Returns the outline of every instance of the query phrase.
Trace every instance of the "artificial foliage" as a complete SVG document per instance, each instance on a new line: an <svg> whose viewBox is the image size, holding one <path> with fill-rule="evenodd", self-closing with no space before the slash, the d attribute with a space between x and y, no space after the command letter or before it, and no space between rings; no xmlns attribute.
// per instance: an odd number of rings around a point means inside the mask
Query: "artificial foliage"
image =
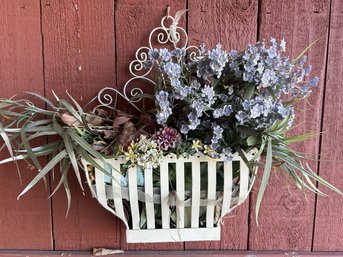
<svg viewBox="0 0 343 257"><path fill-rule="evenodd" d="M143 168L137 175L140 186L144 186L144 168L152 166L158 175L160 158L171 153L186 157L200 152L215 159L223 155L226 163L231 161L234 154L239 154L253 173L253 166L260 156L264 157L264 167L257 177L261 182L256 204L257 215L272 170L291 178L298 187L322 194L316 187L317 181L341 195L341 191L324 180L311 170L304 155L292 149L291 144L310 139L316 134L288 135L290 131L302 121L296 119L296 104L305 100L315 88L319 78L310 76L311 66L306 64L306 50L293 60L286 55L286 41L272 38L269 42L264 41L249 45L244 51L225 51L219 43L214 49L206 50L204 45L199 46L197 56L191 55L184 47L171 50L164 48L151 48L144 64L146 69L156 69L155 94L143 94L134 96L143 98L145 104L140 113L133 111L121 110L119 105L112 108L90 108L91 104L82 107L69 93L67 99L61 99L54 93L55 99L51 100L35 93L27 93L25 98L15 96L9 99L0 98L0 134L4 142L2 149L7 148L10 154L9 158L1 160L1 164L10 162L25 161L29 167L36 167L37 176L25 187L20 196L26 193L50 172L61 172L60 180L53 193L63 186L68 198L68 209L71 199L68 177L74 174L83 190L83 184L81 159L85 160L108 176L112 176L105 167L107 157L125 156L127 162L122 169L114 171L122 174L121 187L127 187L127 168L137 165ZM248 161L245 154L253 149L258 149L253 160ZM236 183L233 187L238 187L239 169L235 169L234 176ZM170 188L175 187L175 177L170 174ZM36 101L41 101L47 108L37 108ZM218 190L222 190L221 185L222 178L218 176ZM186 187L190 187L192 178L186 178ZM49 160L44 166L41 161L43 155ZM158 186L159 180L157 175L154 184ZM100 160L105 165L99 165L96 160ZM206 176L202 176L202 180L206 180ZM92 169L84 171L91 173Z"/></svg>

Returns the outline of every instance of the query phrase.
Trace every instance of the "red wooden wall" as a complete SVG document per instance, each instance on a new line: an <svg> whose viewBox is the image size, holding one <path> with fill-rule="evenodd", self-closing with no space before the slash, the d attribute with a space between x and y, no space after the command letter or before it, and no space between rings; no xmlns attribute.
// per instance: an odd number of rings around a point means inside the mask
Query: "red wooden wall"
<svg viewBox="0 0 343 257"><path fill-rule="evenodd" d="M228 49L242 49L250 42L273 36L279 39L286 38L289 54L294 57L314 40L323 37L309 52L309 59L314 71L320 78L320 84L310 99L311 105L301 106L311 110L299 115L299 120L304 122L299 131L324 131L321 137L298 147L302 150L314 154L320 154L325 161L311 164L319 174L342 189L343 150L341 149L343 128L343 91L342 87L343 69L343 1L338 0L99 0L0 0L0 97L9 97L21 91L35 91L51 97L51 89L63 96L66 89L79 100L84 101L91 98L104 86L121 86L128 78L128 65L138 47L147 43L148 32L159 24L161 17L165 15L167 6L171 6L172 12L185 8L190 9L182 24L187 26L191 44L204 43L212 47L219 41ZM62 190L49 200L45 199L49 194L41 183L17 202L16 196L36 173L22 166L23 184L21 186L14 165L0 166L0 249L69 250L86 250L95 247L108 247L126 250L191 250L196 249L229 250L343 251L343 198L330 193L330 197L321 198L310 194L305 196L294 188L288 190L282 179L274 176L268 189L260 213L260 226L255 225L254 216L255 192L244 205L225 218L220 242L149 244L126 244L123 225L97 204L88 191L83 196L75 180L71 179L72 204L69 216L65 217L67 203ZM56 185L51 180L50 188Z"/></svg>

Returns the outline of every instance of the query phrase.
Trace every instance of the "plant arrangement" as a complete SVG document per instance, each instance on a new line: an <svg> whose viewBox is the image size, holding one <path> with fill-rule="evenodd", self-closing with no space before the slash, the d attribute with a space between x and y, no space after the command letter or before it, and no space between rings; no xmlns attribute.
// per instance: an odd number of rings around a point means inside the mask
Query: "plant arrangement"
<svg viewBox="0 0 343 257"><path fill-rule="evenodd" d="M0 134L4 141L2 149L6 146L11 156L0 163L24 160L29 166L37 168L38 174L22 192L20 196L27 192L50 172L59 167L61 178L53 193L63 185L68 197L69 207L71 197L68 182L68 173L71 167L82 189L83 187L80 161L81 157L108 175L112 176L105 168L97 163L95 159L102 160L105 164L107 157L125 156L127 162L123 169L115 171L122 174L121 186L127 186L126 174L127 168L136 165L145 168L150 165L157 174L160 158L172 153L178 156L192 156L199 152L216 159L223 155L226 161L231 161L234 154L240 155L252 173L254 162L261 156L266 157L256 207L257 214L270 173L273 168L291 177L296 185L301 189L306 188L316 193L323 194L315 187L315 180L340 194L339 190L321 178L309 168L303 155L291 149L290 144L311 138L314 134L310 134L288 136L288 132L295 127L295 103L306 99L318 82L318 77L308 79L311 66L305 66L306 60L304 52L293 60L285 55L286 41L277 42L273 37L268 45L263 41L249 46L242 52L222 50L220 44L206 52L204 44L199 47L200 55L194 58L183 48L177 48L171 51L165 48L149 50L148 57L144 64L147 69L157 68L155 95L144 94L139 96L155 103L155 107L138 114L134 112L129 113L117 108L113 109L81 107L75 99L67 93L70 101L56 97L55 102L35 93L26 94L43 102L49 108L40 108L28 99L0 99ZM248 161L245 154L254 148L259 150L252 161ZM139 185L144 186L144 174L140 171L138 181ZM40 156L48 156L48 163L44 166L40 160ZM170 181L171 187L175 187L175 181L171 175ZM239 169L236 169L235 178L239 178ZM153 183L159 184L158 175ZM191 177L188 182L191 187Z"/></svg>

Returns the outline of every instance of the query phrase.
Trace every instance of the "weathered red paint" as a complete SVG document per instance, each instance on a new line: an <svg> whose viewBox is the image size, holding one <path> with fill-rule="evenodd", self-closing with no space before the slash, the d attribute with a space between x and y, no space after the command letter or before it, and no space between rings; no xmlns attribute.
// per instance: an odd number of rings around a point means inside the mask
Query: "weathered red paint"
<svg viewBox="0 0 343 257"><path fill-rule="evenodd" d="M40 9L38 0L30 1L6 1L0 1L0 97L10 97L21 91L34 91L40 93L44 92L43 75L42 42L40 32ZM40 183L30 192L24 196L18 202L16 199L20 192L30 181L36 175L36 171L31 170L26 167L25 162L20 165L23 182L21 186L15 166L10 164L0 166L0 248L5 249L52 249L50 201L46 199L49 193L45 190L44 183ZM0 158L8 157L8 153L3 151Z"/></svg>
<svg viewBox="0 0 343 257"><path fill-rule="evenodd" d="M319 132L322 112L322 100L324 85L324 79L326 51L326 41L325 34L329 25L329 13L330 1L303 1L299 2L291 1L280 1L262 0L261 4L260 23L260 39L269 40L271 36L281 39L285 38L287 42L287 54L294 58L306 47L320 37L325 36L306 53L312 66L312 74L317 74L321 79L320 85L314 91L309 100L309 103L297 107L308 111L298 112L296 121L304 123L295 131L298 133ZM271 180L260 209L259 220L259 226L256 225L254 208L252 208L250 223L249 249L254 250L259 249L282 250L311 250L314 215L314 195L308 191L306 198L302 192L294 186L289 186L292 182L290 176L288 186L284 181L284 175L276 171ZM294 145L296 150L315 156L319 151L319 137L305 143ZM310 162L312 169L316 170L316 162ZM258 183L253 191L258 192ZM252 206L255 206L255 197L253 197Z"/></svg>
<svg viewBox="0 0 343 257"><path fill-rule="evenodd" d="M227 49L241 49L251 42L272 36L287 39L289 54L294 57L305 47L317 38L324 36L308 53L314 72L320 76L321 82L310 100L312 106L300 106L312 110L302 114L298 120L305 122L297 131L319 131L323 113L322 159L337 162L322 162L318 173L342 189L340 170L342 166L340 160L342 155L340 129L342 107L341 102L342 53L343 3L339 0L274 1L268 0L205 1L201 0L143 0L105 0L101 1L79 0L54 1L48 0L0 0L0 97L8 97L20 91L46 92L47 96L52 97L51 90L64 97L66 90L83 103L95 95L98 90L105 86L116 86L120 89L129 77L128 66L137 48L148 43L148 36L152 28L158 26L161 18L165 14L167 6L171 6L172 15L178 10L188 8L188 28L191 44L204 43L212 47L219 41ZM82 250L94 247L120 248L124 250L176 250L193 249L312 250L319 251L342 250L342 198L331 193L329 198L318 198L316 209L314 196L309 193L307 199L292 186L290 195L282 181L282 176L273 177L262 204L258 228L254 220L255 192L251 199L249 215L249 201L224 219L222 240L217 242L154 244L126 244L124 226L93 199L87 189L84 196L74 178L70 180L73 198L69 216L65 219L66 203L63 189L52 198L52 213L50 213L50 201L44 198L48 195L42 182L18 202L16 197L22 188L13 165L0 166L0 249L25 249L52 250L54 246L58 250ZM162 253L167 256L285 256L280 252L224 252L180 252ZM52 256L60 254L56 252L0 252L0 256ZM315 154L320 152L319 138L302 145L296 149ZM22 167L23 186L36 174ZM322 256L340 256L342 253L315 253ZM326 76L325 105L322 109L325 76ZM309 253L287 253L287 255L309 256ZM151 252L144 255L161 255L161 252ZM73 256L88 256L88 253L77 253ZM141 256L141 252L125 256ZM186 21L183 17L180 24L186 26ZM330 24L330 33L325 36ZM311 166L316 170L316 162ZM328 37L329 47L326 54Z"/></svg>
<svg viewBox="0 0 343 257"><path fill-rule="evenodd" d="M79 101L85 103L95 96L100 89L106 86L115 86L115 53L114 30L114 2L109 0L99 2L87 1L56 1L42 0L42 31L44 39L45 79L46 93L51 98L53 89L60 97L66 97L66 90ZM72 204L68 217L65 217L67 204L63 188L53 198L53 216L55 249L88 249L95 246L119 247L120 237L116 218L105 210L101 208L95 199L91 199L90 193L85 183L85 196L81 191L76 180L71 179L70 184L72 199ZM58 177L53 184L53 188L58 182Z"/></svg>
<svg viewBox="0 0 343 257"><path fill-rule="evenodd" d="M332 1L329 37L328 56L326 79L325 101L323 121L323 128L321 156L321 160L319 174L325 179L335 184L338 188L343 189L343 183L341 177L343 164L342 163L342 125L343 120L342 115L342 96L343 98L342 83L343 71L342 66L343 54L341 50L343 46L343 38L342 33L343 29L343 1ZM343 240L342 235L343 219L342 215L343 211L342 197L332 194L320 186L320 189L331 195L328 197L318 197L317 202L314 239L313 248L314 251L324 250L329 251L338 251L343 249Z"/></svg>

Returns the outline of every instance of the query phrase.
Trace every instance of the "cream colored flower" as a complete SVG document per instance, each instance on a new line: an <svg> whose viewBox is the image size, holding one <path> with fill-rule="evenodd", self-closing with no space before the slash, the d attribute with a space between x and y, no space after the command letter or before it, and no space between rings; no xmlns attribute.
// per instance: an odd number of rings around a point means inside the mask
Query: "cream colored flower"
<svg viewBox="0 0 343 257"><path fill-rule="evenodd" d="M133 162L135 162L137 158L137 156L134 151L133 149L128 149L128 152L125 152L126 160Z"/></svg>
<svg viewBox="0 0 343 257"><path fill-rule="evenodd" d="M216 151L212 149L209 145L205 145L204 148L204 154L211 156L216 153Z"/></svg>
<svg viewBox="0 0 343 257"><path fill-rule="evenodd" d="M193 140L193 143L191 148L197 151L202 150L202 148L203 148L200 140Z"/></svg>

